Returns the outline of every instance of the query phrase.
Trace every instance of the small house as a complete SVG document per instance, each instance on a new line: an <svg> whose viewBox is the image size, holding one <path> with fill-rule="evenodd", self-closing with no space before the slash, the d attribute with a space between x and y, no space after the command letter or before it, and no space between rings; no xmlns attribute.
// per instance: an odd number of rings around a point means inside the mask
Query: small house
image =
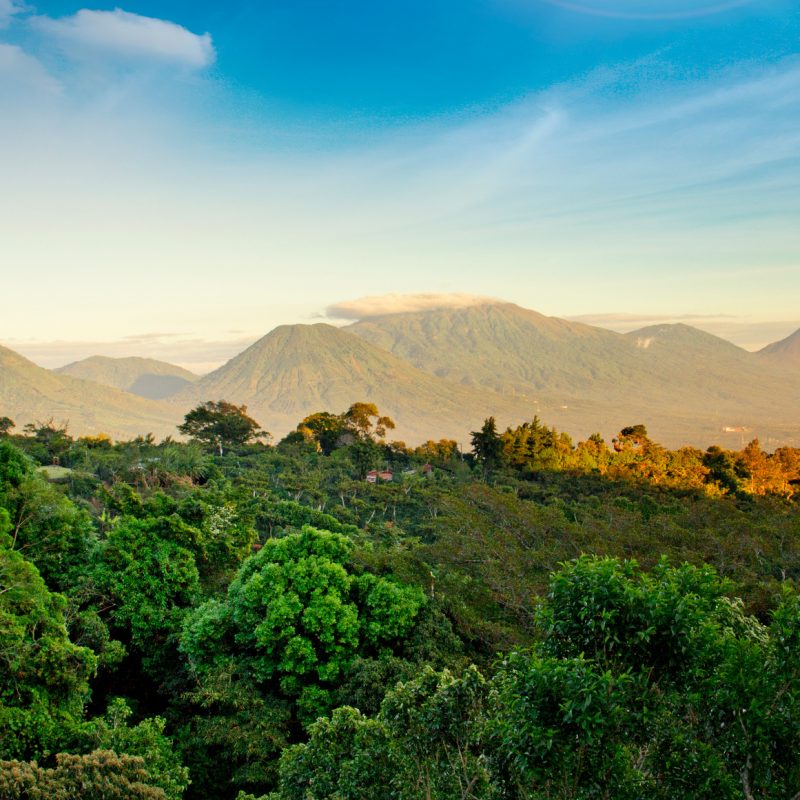
<svg viewBox="0 0 800 800"><path fill-rule="evenodd" d="M365 480L370 483L377 483L379 480L384 482L393 481L393 473L388 469L383 471L373 470L369 471L365 476Z"/></svg>

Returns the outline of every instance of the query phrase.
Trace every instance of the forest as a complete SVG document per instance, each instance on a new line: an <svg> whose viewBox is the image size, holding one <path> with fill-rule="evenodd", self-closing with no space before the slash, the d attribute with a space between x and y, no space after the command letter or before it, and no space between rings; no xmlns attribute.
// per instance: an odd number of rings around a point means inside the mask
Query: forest
<svg viewBox="0 0 800 800"><path fill-rule="evenodd" d="M17 429L9 417L0 417L0 800L196 800L673 800L800 799L800 452L787 446L767 453L756 439L739 450L661 447L635 420L608 443L597 433L577 442L537 419L503 431L491 417L473 435L468 453L447 438L413 447L391 439L394 422L369 401L308 416L277 443L241 407L221 400L196 406L171 438L115 441L104 435L75 437L51 419Z"/></svg>

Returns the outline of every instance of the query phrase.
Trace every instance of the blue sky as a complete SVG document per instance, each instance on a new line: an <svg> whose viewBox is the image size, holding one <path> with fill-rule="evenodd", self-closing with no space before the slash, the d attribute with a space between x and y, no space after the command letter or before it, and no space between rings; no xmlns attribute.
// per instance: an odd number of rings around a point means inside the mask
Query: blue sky
<svg viewBox="0 0 800 800"><path fill-rule="evenodd" d="M0 318L0 341L50 366L92 352L153 354L204 369L279 323L319 320L336 303L364 296L430 294L498 296L547 313L628 329L654 320L684 319L754 348L800 326L800 5L784 0L526 0L363 2L126 2L122 5L0 0L0 261L13 300Z"/></svg>

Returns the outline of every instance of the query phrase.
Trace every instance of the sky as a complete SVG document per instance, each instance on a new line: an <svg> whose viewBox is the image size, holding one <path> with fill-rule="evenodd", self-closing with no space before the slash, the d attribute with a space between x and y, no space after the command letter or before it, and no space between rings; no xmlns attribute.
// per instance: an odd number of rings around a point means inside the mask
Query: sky
<svg viewBox="0 0 800 800"><path fill-rule="evenodd" d="M625 330L663 321L687 321L754 350L800 326L800 8L795 0L296 0L93 3L0 1L0 275L3 287L0 342L49 367L95 353L161 357L201 370L211 368L280 323L342 321L337 310L358 298L380 298L380 308L409 306L403 295L440 295L443 305L467 296L500 298L549 314Z"/></svg>

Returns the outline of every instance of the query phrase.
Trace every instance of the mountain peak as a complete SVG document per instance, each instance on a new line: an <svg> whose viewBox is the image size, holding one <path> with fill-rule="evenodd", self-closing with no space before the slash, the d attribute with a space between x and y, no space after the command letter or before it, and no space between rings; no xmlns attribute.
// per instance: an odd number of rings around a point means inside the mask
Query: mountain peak
<svg viewBox="0 0 800 800"><path fill-rule="evenodd" d="M164 399L173 395L197 379L196 375L180 367L159 360L137 357L123 357L119 358L95 355L66 365L55 370L55 372L91 381L154 400Z"/></svg>
<svg viewBox="0 0 800 800"><path fill-rule="evenodd" d="M658 344L673 348L687 348L701 350L709 354L713 352L744 356L746 351L730 342L706 331L684 323L659 323L632 331L624 335L635 342L638 349L650 349L654 344Z"/></svg>
<svg viewBox="0 0 800 800"><path fill-rule="evenodd" d="M421 370L349 331L324 323L302 325L282 325L258 340L246 350L181 393L180 400L186 404L221 398L248 406L248 413L268 430L279 435L292 429L308 414L324 410L341 413L356 401L373 402L397 423L396 436L418 442L426 438L463 435L465 430L480 424L487 408L497 401L501 410L507 407L504 398L495 398L452 384Z"/></svg>

